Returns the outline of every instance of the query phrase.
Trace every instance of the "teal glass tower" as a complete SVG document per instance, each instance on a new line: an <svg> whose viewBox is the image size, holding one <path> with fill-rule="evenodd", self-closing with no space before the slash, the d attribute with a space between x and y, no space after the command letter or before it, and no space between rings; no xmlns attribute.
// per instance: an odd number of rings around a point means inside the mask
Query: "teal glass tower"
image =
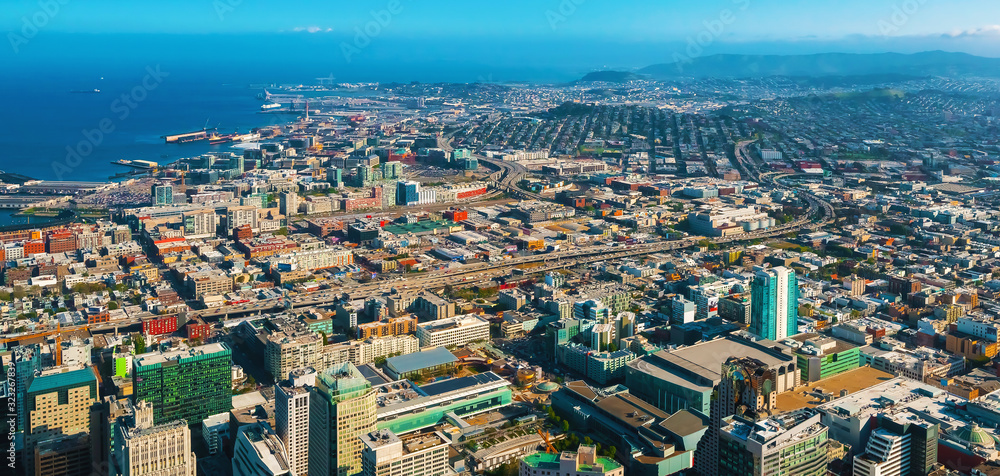
<svg viewBox="0 0 1000 476"><path fill-rule="evenodd" d="M764 339L779 340L797 334L797 279L794 271L785 267L766 268L762 267L754 267L754 280L751 285L751 320L749 328L752 333Z"/></svg>

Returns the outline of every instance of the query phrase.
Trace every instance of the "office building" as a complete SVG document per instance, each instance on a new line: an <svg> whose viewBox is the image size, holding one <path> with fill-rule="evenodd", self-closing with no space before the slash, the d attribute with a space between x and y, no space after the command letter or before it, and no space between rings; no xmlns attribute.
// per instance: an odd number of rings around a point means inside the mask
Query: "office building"
<svg viewBox="0 0 1000 476"><path fill-rule="evenodd" d="M184 236L215 235L219 223L219 217L213 209L206 209L187 212L182 213L182 220L184 228Z"/></svg>
<svg viewBox="0 0 1000 476"><path fill-rule="evenodd" d="M297 215L298 213L300 199L297 193L293 191L287 191L280 194L279 209L280 213L287 217Z"/></svg>
<svg viewBox="0 0 1000 476"><path fill-rule="evenodd" d="M418 182L410 181L402 181L397 182L396 197L396 204L405 206L415 204L419 201L420 185Z"/></svg>
<svg viewBox="0 0 1000 476"><path fill-rule="evenodd" d="M738 416L726 418L720 431L718 476L758 476L783 474L801 476L826 476L829 460L828 439L828 429L820 420L821 416L806 409L759 421Z"/></svg>
<svg viewBox="0 0 1000 476"><path fill-rule="evenodd" d="M360 473L362 469L361 457L364 446L360 437L375 430L376 420L376 393L367 379L353 364L347 362L330 367L317 375L315 387L310 389L309 452L309 475L349 476Z"/></svg>
<svg viewBox="0 0 1000 476"><path fill-rule="evenodd" d="M403 434L437 425L447 421L453 421L510 405L513 400L509 382L491 371L480 374L464 377L447 379L420 386L414 384L406 379L375 386L375 398L377 405L377 426L379 430L387 429L397 434Z"/></svg>
<svg viewBox="0 0 1000 476"><path fill-rule="evenodd" d="M98 396L96 376L92 368L84 367L75 370L57 368L37 374L29 379L26 393L22 395L26 402L25 443L24 454L30 474L41 475L90 474L90 464L92 456L90 432Z"/></svg>
<svg viewBox="0 0 1000 476"><path fill-rule="evenodd" d="M119 417L115 428L114 455L115 474L122 476L136 476L152 474L175 476L196 476L196 459L191 446L191 434L187 421L179 420L159 425L153 424L153 407L148 401L138 401L130 415Z"/></svg>
<svg viewBox="0 0 1000 476"><path fill-rule="evenodd" d="M416 325L416 335L419 340L421 347L440 347L457 346L477 341L484 341L490 339L489 322L477 315L467 314L420 324Z"/></svg>
<svg viewBox="0 0 1000 476"><path fill-rule="evenodd" d="M880 426L871 433L864 452L854 457L853 471L856 476L896 476L929 474L938 459L938 441L939 425L919 418L908 412L904 412L897 414L884 414L878 416Z"/></svg>
<svg viewBox="0 0 1000 476"><path fill-rule="evenodd" d="M309 434L310 402L309 391L304 387L295 385L287 381L275 385L275 432L285 449L290 473L295 476L308 475L309 457Z"/></svg>
<svg viewBox="0 0 1000 476"><path fill-rule="evenodd" d="M797 334L798 294L797 278L793 270L783 267L768 268L760 267L754 267L754 278L751 285L751 314L750 331L763 339L778 340Z"/></svg>
<svg viewBox="0 0 1000 476"><path fill-rule="evenodd" d="M26 395L29 381L34 377L36 371L41 370L41 354L38 345L22 345L14 348L8 357L9 361L4 362L5 365L13 365L14 369L15 383L15 388L10 389L17 396L21 396ZM17 431L24 431L27 419L26 410L26 398L16 398L16 407Z"/></svg>
<svg viewBox="0 0 1000 476"><path fill-rule="evenodd" d="M388 430L378 430L361 436L364 446L362 454L362 464L365 476L386 476L409 475L436 476L454 473L448 465L449 438L439 432L417 433L401 437Z"/></svg>
<svg viewBox="0 0 1000 476"><path fill-rule="evenodd" d="M151 192L152 202L154 206L173 205L173 195L174 191L172 185L159 183L151 186Z"/></svg>
<svg viewBox="0 0 1000 476"><path fill-rule="evenodd" d="M240 427L236 435L232 461L232 476L291 476L290 468L281 441L270 427L264 421Z"/></svg>
<svg viewBox="0 0 1000 476"><path fill-rule="evenodd" d="M200 422L209 416L230 411L232 395L231 351L224 343L214 343L196 347L166 352L153 352L139 355L134 358L133 389L136 401L144 400L153 404L154 424L160 424L182 419L191 422Z"/></svg>

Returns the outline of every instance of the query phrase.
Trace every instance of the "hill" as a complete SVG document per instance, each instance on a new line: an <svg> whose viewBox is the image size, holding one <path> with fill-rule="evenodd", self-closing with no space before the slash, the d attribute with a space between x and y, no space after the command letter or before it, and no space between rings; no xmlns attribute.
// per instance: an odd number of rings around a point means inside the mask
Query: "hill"
<svg viewBox="0 0 1000 476"><path fill-rule="evenodd" d="M980 57L963 53L934 51L912 54L887 53L869 54L828 53L808 55L712 55L671 63L652 65L638 71L655 79L668 79L680 77L703 77L742 78L776 76L798 76L811 77L836 76L890 75L961 77L975 76L982 77L1000 77L1000 59Z"/></svg>

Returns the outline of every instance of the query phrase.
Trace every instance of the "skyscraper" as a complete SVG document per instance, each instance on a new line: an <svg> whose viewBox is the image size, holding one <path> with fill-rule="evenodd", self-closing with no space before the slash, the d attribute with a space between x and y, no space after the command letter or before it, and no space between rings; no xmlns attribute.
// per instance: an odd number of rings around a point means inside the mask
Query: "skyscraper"
<svg viewBox="0 0 1000 476"><path fill-rule="evenodd" d="M383 174L383 178L386 180L395 180L399 179L402 175L403 166L401 162L387 162L382 166Z"/></svg>
<svg viewBox="0 0 1000 476"><path fill-rule="evenodd" d="M759 421L751 420L738 416L727 418L720 432L718 467L718 476L758 476L783 474L801 476L822 476L827 474L827 467L830 460L828 446L828 427L821 423L821 416L808 408Z"/></svg>
<svg viewBox="0 0 1000 476"><path fill-rule="evenodd" d="M762 267L754 267L754 278L751 285L751 314L750 331L763 339L778 340L797 334L797 279L794 271L785 267L766 268Z"/></svg>
<svg viewBox="0 0 1000 476"><path fill-rule="evenodd" d="M14 365L15 388L10 389L17 397L16 401L17 431L24 431L27 417L25 400L22 396L26 394L28 382L41 367L40 353L37 345L16 346L12 351L9 357L9 361L4 361L5 365Z"/></svg>
<svg viewBox="0 0 1000 476"><path fill-rule="evenodd" d="M362 472L362 453L364 446L360 437L376 430L376 394L370 383L353 364L346 362L326 369L317 376L316 387L310 389L309 474L324 476L346 476Z"/></svg>
<svg viewBox="0 0 1000 476"><path fill-rule="evenodd" d="M280 213L287 216L295 215L298 213L299 203L299 196L294 191L289 191L280 193Z"/></svg>
<svg viewBox="0 0 1000 476"><path fill-rule="evenodd" d="M56 369L39 374L30 379L25 396L27 420L26 419L25 457L31 471L27 474L50 475L90 474L91 450L90 430L98 396L96 375L92 369L84 367L77 370Z"/></svg>
<svg viewBox="0 0 1000 476"><path fill-rule="evenodd" d="M171 185L158 183L151 186L151 192L153 205L159 206L162 205L171 205L173 202L173 188Z"/></svg>
<svg viewBox="0 0 1000 476"><path fill-rule="evenodd" d="M124 476L142 475L152 473L176 476L194 476L196 472L196 459L191 447L191 433L186 421L178 420L160 425L153 425L153 407L149 402L141 401L136 404L133 414L120 417L116 426L115 441L115 458L116 470L113 474Z"/></svg>
<svg viewBox="0 0 1000 476"><path fill-rule="evenodd" d="M309 459L309 438L310 398L308 388L297 386L290 382L283 382L275 385L275 432L287 451L289 469L293 475L308 475Z"/></svg>
<svg viewBox="0 0 1000 476"><path fill-rule="evenodd" d="M192 348L166 352L152 352L136 356L134 360L133 387L136 401L147 400L153 405L154 425L181 419L191 422L199 422L211 415L226 412L231 409L231 351L224 343L213 343Z"/></svg>
<svg viewBox="0 0 1000 476"><path fill-rule="evenodd" d="M880 415L878 428L871 433L864 452L854 457L853 473L860 476L892 476L928 474L937 460L939 425L922 419L908 412ZM981 430L973 423L968 427L958 429L957 433L969 435ZM987 433L983 432L986 438L993 438Z"/></svg>

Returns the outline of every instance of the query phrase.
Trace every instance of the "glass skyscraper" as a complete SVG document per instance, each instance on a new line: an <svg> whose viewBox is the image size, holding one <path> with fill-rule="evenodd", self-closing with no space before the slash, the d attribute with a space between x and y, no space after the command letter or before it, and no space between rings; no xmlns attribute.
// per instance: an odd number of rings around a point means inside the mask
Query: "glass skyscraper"
<svg viewBox="0 0 1000 476"><path fill-rule="evenodd" d="M182 419L191 424L197 423L211 415L227 412L232 408L231 373L231 351L224 343L214 343L187 349L162 353L158 351L135 356L133 377L135 402L146 400L153 405L154 424L158 425Z"/></svg>
<svg viewBox="0 0 1000 476"><path fill-rule="evenodd" d="M785 267L766 268L762 267L754 267L754 280L751 285L751 320L749 328L752 333L764 339L778 340L797 334L797 279L794 271Z"/></svg>
<svg viewBox="0 0 1000 476"><path fill-rule="evenodd" d="M316 379L316 385L310 392L309 433L309 474L345 476L362 473L362 452L365 446L361 440L361 436L376 430L376 394L371 384L353 364L346 362L331 367L321 372Z"/></svg>

